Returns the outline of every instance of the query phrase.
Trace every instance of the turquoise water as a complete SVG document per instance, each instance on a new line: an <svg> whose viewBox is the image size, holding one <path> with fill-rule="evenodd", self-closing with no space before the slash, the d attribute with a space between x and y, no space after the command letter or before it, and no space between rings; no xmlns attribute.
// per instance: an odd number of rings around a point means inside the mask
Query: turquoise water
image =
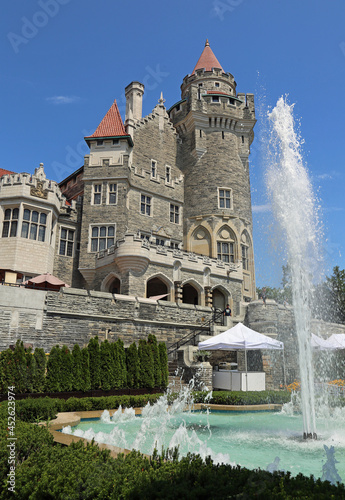
<svg viewBox="0 0 345 500"><path fill-rule="evenodd" d="M146 454L152 454L154 448L161 450L162 446L172 448L179 445L180 455L185 455L189 452L198 453L204 457L210 455L216 463L238 464L251 469L257 468L273 470L278 469L288 471L295 475L301 472L307 476L322 477L322 468L326 460L324 445L335 447L336 469L344 482L345 476L345 411L338 410L333 416L328 414L318 420L318 440L306 440L301 439L303 426L302 417L289 414L285 412L179 412L172 414L166 411L162 412L154 411L154 407L144 408L143 417L136 417L132 409L116 412L112 422L107 411L103 413L102 419L95 421L82 421L77 427L66 428L62 431L97 441L128 449L137 449Z"/></svg>

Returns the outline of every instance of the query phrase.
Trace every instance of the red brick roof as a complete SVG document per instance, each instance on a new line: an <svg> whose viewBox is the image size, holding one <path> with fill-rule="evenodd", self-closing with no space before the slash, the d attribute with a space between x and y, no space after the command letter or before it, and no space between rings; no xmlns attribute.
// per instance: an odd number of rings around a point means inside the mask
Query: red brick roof
<svg viewBox="0 0 345 500"><path fill-rule="evenodd" d="M106 137L123 136L127 136L125 129L117 104L115 100L94 133L90 136L86 137L85 139L93 138Z"/></svg>
<svg viewBox="0 0 345 500"><path fill-rule="evenodd" d="M13 174L16 172L6 170L1 168L0 169L0 178L5 175Z"/></svg>
<svg viewBox="0 0 345 500"><path fill-rule="evenodd" d="M224 73L224 71L221 65L217 59L209 45L208 39L207 41L206 39L205 47L192 73L193 75L197 69L200 69L205 68L206 71L211 71L213 67L214 68L220 68Z"/></svg>

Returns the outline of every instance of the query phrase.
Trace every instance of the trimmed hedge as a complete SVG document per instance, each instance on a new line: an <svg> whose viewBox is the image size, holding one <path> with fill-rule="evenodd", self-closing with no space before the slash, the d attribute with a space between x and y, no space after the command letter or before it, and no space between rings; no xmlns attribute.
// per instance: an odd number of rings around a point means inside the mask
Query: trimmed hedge
<svg viewBox="0 0 345 500"><path fill-rule="evenodd" d="M223 499L302 499L313 498L328 500L334 498L345 498L345 488L343 484L337 486L299 474L297 477L291 477L290 473L279 472L271 473L258 469L253 471L239 466L223 465L215 465L209 457L204 462L200 456L190 454L179 460L176 448L172 453L155 454L149 459L134 451L125 457L122 455L115 459L110 456L109 450L101 450L94 444L73 443L68 447L52 443L52 438L46 428L18 421L16 428L17 437L15 454L16 468L15 495L8 490L7 481L3 480L0 486L0 498L63 499L117 499L145 500L162 499L214 500ZM5 425L1 425L0 434L0 476L6 478L9 472L8 453Z"/></svg>
<svg viewBox="0 0 345 500"><path fill-rule="evenodd" d="M13 352L9 349L0 353L0 393L7 393L7 386L15 386L17 393L52 392L86 391L100 389L106 391L113 389L136 388L166 388L168 383L168 362L166 345L162 343L158 345L156 337L150 333L148 341L139 340L139 350L134 342L126 351L123 342L120 338L115 342L104 341L100 343L97 336L90 339L88 347L82 349L75 344L71 353L66 344L61 347L57 345L52 348L48 358L46 375L46 355L42 349L35 349L35 353L25 352L22 341L18 341Z"/></svg>
<svg viewBox="0 0 345 500"><path fill-rule="evenodd" d="M146 394L144 395L130 395L114 396L79 398L72 397L66 400L46 397L34 399L30 398L16 401L16 416L22 420L28 422L34 422L54 418L58 412L80 411L103 410L116 409L121 405L123 408L128 407L144 407L148 402L153 405L163 394ZM284 403L290 401L290 392L265 391L257 393L253 392L249 393L241 393L237 392L229 393L224 391L217 393L213 393L213 398L206 403L234 405L277 403ZM204 403L207 393L203 392L194 392L193 394L195 403ZM0 404L0 416L7 413L7 401ZM177 393L169 396L171 402L177 397Z"/></svg>

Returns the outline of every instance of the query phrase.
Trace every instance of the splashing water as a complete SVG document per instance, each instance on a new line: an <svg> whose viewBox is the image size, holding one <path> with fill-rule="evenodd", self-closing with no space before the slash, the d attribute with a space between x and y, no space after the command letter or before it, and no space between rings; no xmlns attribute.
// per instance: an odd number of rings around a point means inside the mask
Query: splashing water
<svg viewBox="0 0 345 500"><path fill-rule="evenodd" d="M318 240L318 229L319 225L315 198L306 168L304 167L301 152L301 141L296 132L293 114L293 105L288 105L282 96L278 101L276 106L269 115L273 130L272 139L272 150L269 160L270 164L267 175L267 184L274 214L285 236L291 275L294 311L299 350L299 358L301 382L301 402L303 417L304 437L316 437L314 382L314 377L310 339L310 321L311 317L310 308L312 283L319 261Z"/></svg>

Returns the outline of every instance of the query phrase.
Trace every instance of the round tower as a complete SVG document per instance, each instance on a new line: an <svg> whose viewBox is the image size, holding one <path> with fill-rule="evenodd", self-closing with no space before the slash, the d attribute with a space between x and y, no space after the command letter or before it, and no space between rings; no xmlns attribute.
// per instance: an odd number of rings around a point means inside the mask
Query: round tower
<svg viewBox="0 0 345 500"><path fill-rule="evenodd" d="M232 74L225 72L213 52L207 40L203 51L192 73L184 78L181 88L181 100L169 109L169 115L181 138L180 163L185 179L184 226L185 239L184 244L186 250L216 258L223 261L243 266L243 297L249 299L255 296L253 243L252 238L252 216L248 157L254 136L255 114L253 94L236 93L236 83Z"/></svg>

